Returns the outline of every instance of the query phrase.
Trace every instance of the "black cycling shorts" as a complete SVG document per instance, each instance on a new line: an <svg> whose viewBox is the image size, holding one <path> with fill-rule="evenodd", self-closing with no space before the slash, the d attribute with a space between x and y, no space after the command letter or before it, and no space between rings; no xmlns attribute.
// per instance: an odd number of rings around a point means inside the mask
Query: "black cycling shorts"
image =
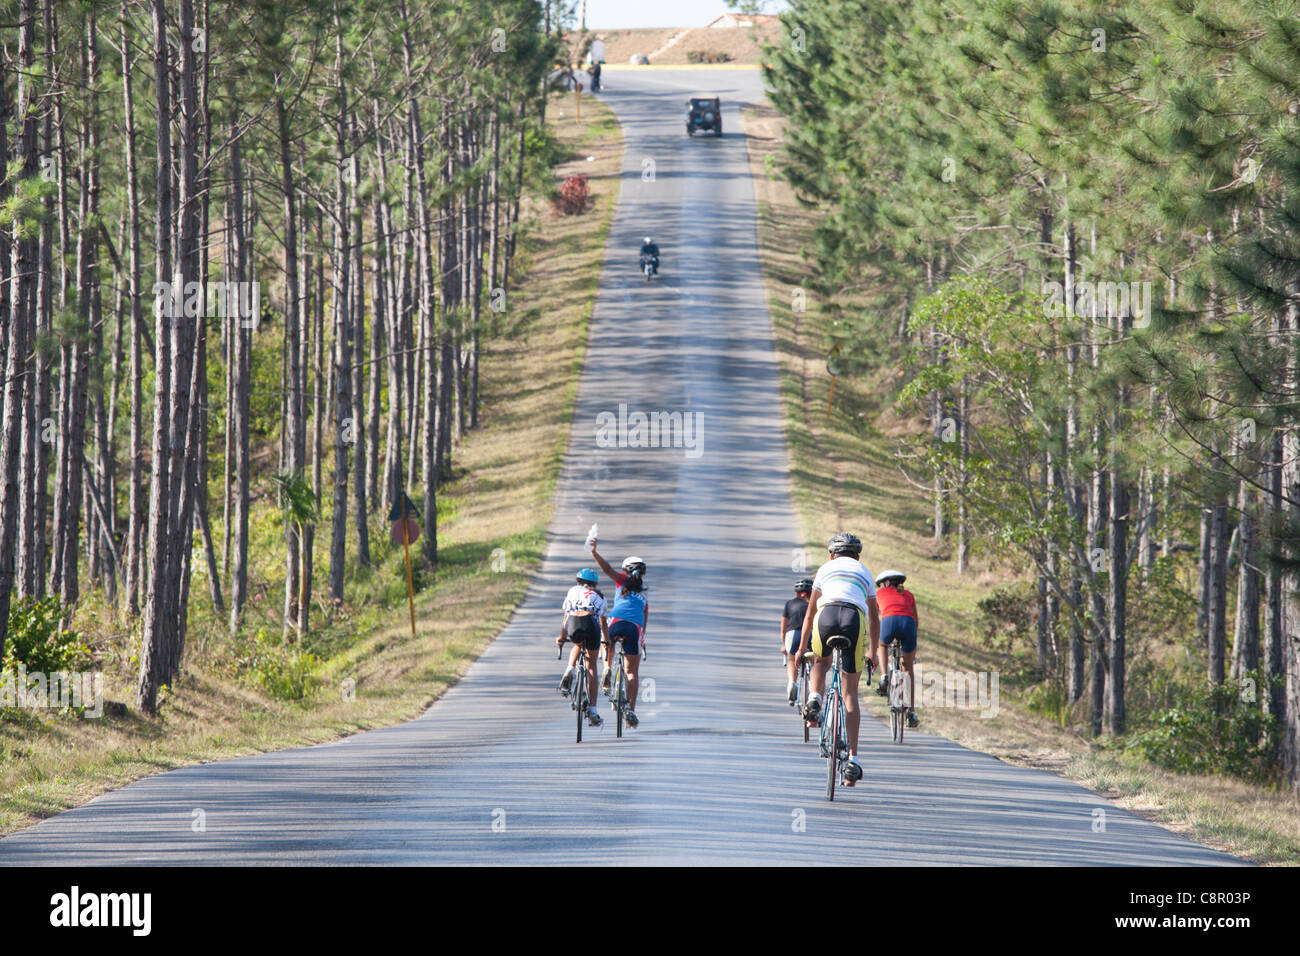
<svg viewBox="0 0 1300 956"><path fill-rule="evenodd" d="M846 604L832 603L822 606L816 619L813 631L812 650L821 657L833 653L825 643L831 636L842 635L850 639L850 647L843 654L843 668L848 673L858 673L865 664L864 617L856 606Z"/></svg>
<svg viewBox="0 0 1300 956"><path fill-rule="evenodd" d="M601 630L596 615L588 615L582 616L570 614L565 618L565 632L567 639L575 643L582 643L590 654L598 651L601 643Z"/></svg>

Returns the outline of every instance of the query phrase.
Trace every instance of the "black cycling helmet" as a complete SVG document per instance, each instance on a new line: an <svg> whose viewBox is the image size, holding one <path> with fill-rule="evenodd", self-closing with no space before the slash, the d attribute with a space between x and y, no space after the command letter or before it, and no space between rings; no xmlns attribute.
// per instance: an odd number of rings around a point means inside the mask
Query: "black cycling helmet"
<svg viewBox="0 0 1300 956"><path fill-rule="evenodd" d="M794 585L794 589L796 593L810 593L813 585L812 579L804 578L797 581Z"/></svg>
<svg viewBox="0 0 1300 956"><path fill-rule="evenodd" d="M836 556L845 555L857 558L862 554L862 543L858 537L850 533L840 531L829 540L827 547L829 553Z"/></svg>

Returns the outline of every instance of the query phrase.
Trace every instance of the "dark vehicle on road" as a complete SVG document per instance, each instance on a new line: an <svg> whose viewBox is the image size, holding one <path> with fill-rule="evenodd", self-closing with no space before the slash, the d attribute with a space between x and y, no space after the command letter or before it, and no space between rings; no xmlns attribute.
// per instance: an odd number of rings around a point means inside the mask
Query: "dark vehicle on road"
<svg viewBox="0 0 1300 956"><path fill-rule="evenodd" d="M716 136L722 136L722 122L720 106L720 101L719 97L705 98L694 97L687 102L688 112L686 123L686 129L688 136L694 136L696 132L712 130Z"/></svg>

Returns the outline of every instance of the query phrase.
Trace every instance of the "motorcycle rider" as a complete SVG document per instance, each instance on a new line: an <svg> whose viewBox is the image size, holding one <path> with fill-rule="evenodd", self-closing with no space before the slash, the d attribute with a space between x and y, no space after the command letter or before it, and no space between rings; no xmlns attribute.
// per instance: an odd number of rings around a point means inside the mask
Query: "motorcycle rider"
<svg viewBox="0 0 1300 956"><path fill-rule="evenodd" d="M658 274L660 250L658 246L653 240L651 236L646 236L644 239L640 249L640 268L644 270L644 265L647 257L651 258L652 270L654 274Z"/></svg>

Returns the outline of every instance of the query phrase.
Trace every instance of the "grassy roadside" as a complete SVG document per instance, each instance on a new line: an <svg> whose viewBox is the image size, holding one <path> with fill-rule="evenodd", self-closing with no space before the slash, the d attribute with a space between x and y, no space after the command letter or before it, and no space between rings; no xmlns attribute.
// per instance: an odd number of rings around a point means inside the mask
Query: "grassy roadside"
<svg viewBox="0 0 1300 956"><path fill-rule="evenodd" d="M10 833L138 778L180 766L316 743L414 717L451 686L507 622L523 595L540 556L574 404L603 250L620 180L623 136L610 109L586 96L578 123L565 96L547 112L564 160L554 171L556 182L573 173L588 174L593 205L584 215L554 219L543 196L526 204L520 276L510 294L503 335L483 344L480 425L454 449L455 479L439 488L439 570L416 595L416 636L410 634L401 549L390 546L383 514L371 516L372 568L356 570L329 630L349 636L321 655L314 677L316 690L300 703L276 700L237 676L237 658L248 648L210 637L204 612L195 615L184 677L168 691L158 720L146 721L132 710L89 721L53 711L7 710L0 717L0 835ZM269 507L253 512L250 629L261 622L279 639L275 604L283 598L283 544L277 516ZM106 699L132 702L135 668L126 629L91 601L79 612L75 627L100 638ZM317 589L327 568L327 543L317 531ZM190 607L207 603L207 585L196 573Z"/></svg>
<svg viewBox="0 0 1300 956"><path fill-rule="evenodd" d="M797 204L788 185L769 175L769 163L780 144L781 117L766 104L743 111L749 154L759 202L759 239L769 303L782 370L781 386L796 510L814 562L829 535L847 526L864 538L868 565L905 568L922 617L920 665L933 670L996 671L1004 662L976 639L976 602L1005 580L1006 573L977 560L966 574L958 578L948 542L935 543L927 523L931 508L924 492L908 485L892 462L893 436L914 432L922 424L901 419L888 401L899 385L884 373L863 381L837 381L830 413L823 336L813 328L818 304L809 297L806 314L791 310L791 292L808 273L802 250L809 242L816 214ZM982 718L978 710L947 707L920 708L923 729L1012 763L1059 773L1114 801L1116 805L1218 849L1261 864L1300 864L1300 801L1294 795L1219 777L1171 773L1088 740L1026 710L1004 683L996 715ZM869 712L884 717L880 699L871 693L864 696Z"/></svg>

